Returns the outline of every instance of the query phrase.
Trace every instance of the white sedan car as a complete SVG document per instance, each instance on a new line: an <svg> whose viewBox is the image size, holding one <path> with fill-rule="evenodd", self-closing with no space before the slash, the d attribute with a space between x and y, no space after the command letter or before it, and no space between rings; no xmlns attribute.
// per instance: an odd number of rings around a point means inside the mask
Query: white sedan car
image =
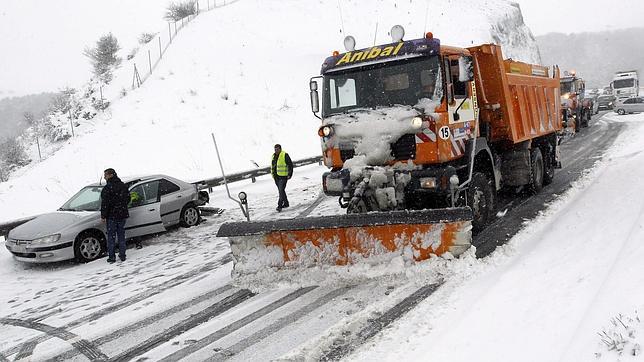
<svg viewBox="0 0 644 362"><path fill-rule="evenodd" d="M102 256L106 251L106 226L101 220L100 208L101 204L100 194L104 184L98 183L84 187L57 211L41 215L11 230L7 236L6 247L19 261L38 263L76 259L81 262L92 261ZM197 225L201 219L198 207L208 202L208 195L205 191L199 192L197 186L165 175L152 175L153 176L123 178L123 182L127 185L130 191L129 217L126 222L125 229L127 239L139 236L163 232L169 227L178 224L185 227Z"/></svg>
<svg viewBox="0 0 644 362"><path fill-rule="evenodd" d="M614 109L617 113L621 115L629 113L644 112L644 97L632 97L625 99L619 99L615 102Z"/></svg>

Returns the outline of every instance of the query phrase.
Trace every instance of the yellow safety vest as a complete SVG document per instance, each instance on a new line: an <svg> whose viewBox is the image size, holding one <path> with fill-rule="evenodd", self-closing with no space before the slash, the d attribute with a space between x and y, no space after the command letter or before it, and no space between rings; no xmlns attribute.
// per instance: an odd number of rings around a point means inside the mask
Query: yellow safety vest
<svg viewBox="0 0 644 362"><path fill-rule="evenodd" d="M282 150L278 157L276 165L276 170L277 176L288 176L288 167L285 160L286 152ZM273 174L273 170L274 172L272 161L271 163L271 174Z"/></svg>

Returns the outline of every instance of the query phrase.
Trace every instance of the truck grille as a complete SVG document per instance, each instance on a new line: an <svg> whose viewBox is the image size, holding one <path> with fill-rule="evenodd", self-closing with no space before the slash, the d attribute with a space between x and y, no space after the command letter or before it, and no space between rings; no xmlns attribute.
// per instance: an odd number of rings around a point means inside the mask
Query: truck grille
<svg viewBox="0 0 644 362"><path fill-rule="evenodd" d="M343 162L354 157L355 153L355 150L353 149L341 149L340 152L341 159Z"/></svg>
<svg viewBox="0 0 644 362"><path fill-rule="evenodd" d="M414 159L416 156L416 142L414 134L405 134L396 141L395 143L391 144L391 155L397 160L403 160Z"/></svg>

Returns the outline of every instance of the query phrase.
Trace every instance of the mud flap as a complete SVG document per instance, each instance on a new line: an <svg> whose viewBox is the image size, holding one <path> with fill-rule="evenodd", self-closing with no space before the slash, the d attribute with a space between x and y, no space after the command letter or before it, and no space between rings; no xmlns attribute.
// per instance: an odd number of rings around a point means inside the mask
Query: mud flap
<svg viewBox="0 0 644 362"><path fill-rule="evenodd" d="M254 273L267 267L282 268L295 268L319 265L345 265L363 262L371 264L388 262L397 256L411 262L426 260L432 255L441 255L448 252L457 257L471 246L471 230L472 210L468 207L455 208L409 211L374 212L370 213L288 219L269 221L224 223L219 230L216 237L229 237L234 263L233 274L247 274Z"/></svg>

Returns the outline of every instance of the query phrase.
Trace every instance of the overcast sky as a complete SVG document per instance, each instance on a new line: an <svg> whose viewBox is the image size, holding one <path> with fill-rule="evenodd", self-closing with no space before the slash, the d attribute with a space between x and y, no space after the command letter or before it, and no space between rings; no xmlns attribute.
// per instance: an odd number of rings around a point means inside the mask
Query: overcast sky
<svg viewBox="0 0 644 362"><path fill-rule="evenodd" d="M66 85L77 86L88 79L90 72L88 61L82 54L84 47L92 45L101 35L111 31L118 38L126 52L136 45L136 37L143 31L159 31L164 25L162 18L164 8L171 0L0 0L0 98L44 91L54 91ZM536 36L551 32L561 32L568 33L609 30L644 26L644 0L516 0L521 6L526 23ZM240 0L245 1L268 1L264 0Z"/></svg>

